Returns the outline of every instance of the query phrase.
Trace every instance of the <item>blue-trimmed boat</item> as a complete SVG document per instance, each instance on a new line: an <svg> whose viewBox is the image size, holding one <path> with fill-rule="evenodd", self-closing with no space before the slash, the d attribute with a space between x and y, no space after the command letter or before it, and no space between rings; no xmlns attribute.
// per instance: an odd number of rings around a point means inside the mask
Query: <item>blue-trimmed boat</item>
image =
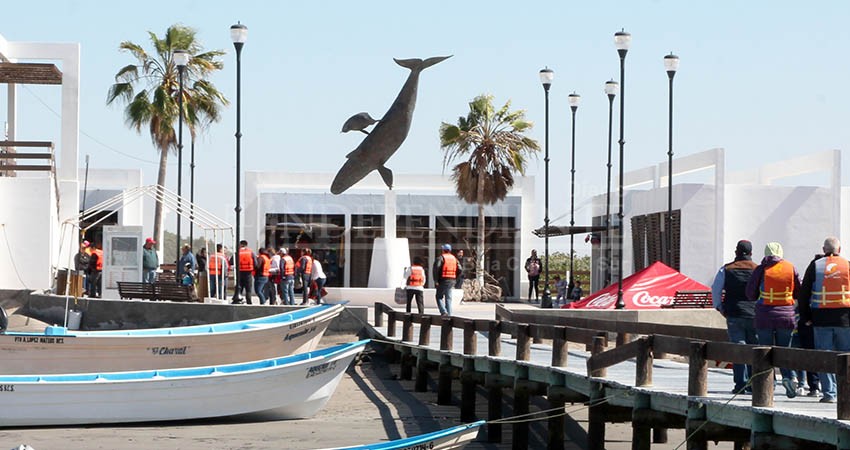
<svg viewBox="0 0 850 450"><path fill-rule="evenodd" d="M177 369L95 373L42 375L0 375L0 396L3 406L0 410L0 427L145 422L209 418L248 414L258 414L279 419L294 419L311 417L324 406L335 390L345 370L369 341L356 342L290 356L236 364Z"/></svg>
<svg viewBox="0 0 850 450"><path fill-rule="evenodd" d="M335 450L433 450L454 450L463 448L477 437L480 427L486 423L484 420L453 427L430 433L424 434L402 439L366 445L339 448Z"/></svg>
<svg viewBox="0 0 850 450"><path fill-rule="evenodd" d="M343 304L326 304L290 312L246 320L205 325L149 329L94 331L72 331L62 327L48 326L43 333L19 332L0 332L0 375L133 371L217 365L267 359L307 352L315 349L331 321L344 310Z"/></svg>

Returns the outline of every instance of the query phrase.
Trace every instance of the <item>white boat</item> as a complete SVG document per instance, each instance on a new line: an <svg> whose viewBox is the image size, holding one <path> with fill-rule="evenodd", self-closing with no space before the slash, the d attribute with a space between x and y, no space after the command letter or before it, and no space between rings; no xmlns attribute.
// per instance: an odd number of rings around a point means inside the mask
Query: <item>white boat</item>
<svg viewBox="0 0 850 450"><path fill-rule="evenodd" d="M480 427L486 423L484 420L475 422L407 438L390 441L359 446L346 447L335 449L338 450L405 450L416 449L439 450L452 450L461 449L477 437Z"/></svg>
<svg viewBox="0 0 850 450"><path fill-rule="evenodd" d="M40 375L0 375L0 395L4 404L0 411L0 427L144 422L181 420L255 414L282 419L310 418L323 407L335 390L347 367L369 341L365 340L292 356L228 365L150 371Z"/></svg>
<svg viewBox="0 0 850 450"><path fill-rule="evenodd" d="M286 313L246 320L205 325L149 329L97 331L72 331L62 327L48 326L43 333L13 332L0 333L0 375L106 372L194 367L252 361L285 356L314 350L332 320L340 314L345 306L341 304L316 306Z"/></svg>

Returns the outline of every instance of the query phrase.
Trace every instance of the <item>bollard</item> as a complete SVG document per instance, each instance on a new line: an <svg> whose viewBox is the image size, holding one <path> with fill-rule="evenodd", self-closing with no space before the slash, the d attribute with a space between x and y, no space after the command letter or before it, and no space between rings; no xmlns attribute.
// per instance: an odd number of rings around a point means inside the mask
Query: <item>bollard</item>
<svg viewBox="0 0 850 450"><path fill-rule="evenodd" d="M591 354L594 355L604 352L607 345L607 336L603 333L594 337L591 346ZM607 368L602 368L592 371L589 375L592 377L605 377L607 374Z"/></svg>
<svg viewBox="0 0 850 450"><path fill-rule="evenodd" d="M517 324L516 353L515 359L521 361L525 361L529 360L531 348L530 329L530 325L526 324Z"/></svg>
<svg viewBox="0 0 850 450"><path fill-rule="evenodd" d="M757 407L773 407L774 383L774 367L772 363L772 352L771 347L757 347L753 349L752 365L753 373L750 379L752 382L752 406Z"/></svg>
<svg viewBox="0 0 850 450"><path fill-rule="evenodd" d="M490 321L488 327L488 356L499 356L501 353L501 322L497 321Z"/></svg>
<svg viewBox="0 0 850 450"><path fill-rule="evenodd" d="M453 323L451 318L443 317L441 324L440 350L449 351L453 350Z"/></svg>
<svg viewBox="0 0 850 450"><path fill-rule="evenodd" d="M388 311L387 328L388 326L387 333L387 337L395 337L396 319L396 312L392 310Z"/></svg>
<svg viewBox="0 0 850 450"><path fill-rule="evenodd" d="M638 345L638 351L636 359L636 367L635 384L637 387L652 386L652 366L653 362L652 349L652 336L640 338Z"/></svg>
<svg viewBox="0 0 850 450"><path fill-rule="evenodd" d="M420 325L419 341L418 344L422 346L426 346L430 344L431 317L426 315L419 315Z"/></svg>
<svg viewBox="0 0 850 450"><path fill-rule="evenodd" d="M707 362L705 357L706 353L706 344L703 342L691 342L689 356L689 369L688 396L698 396L703 397L707 395Z"/></svg>
<svg viewBox="0 0 850 450"><path fill-rule="evenodd" d="M475 355L477 352L477 341L475 333L475 322L471 320L465 320L463 324L463 353L466 355Z"/></svg>
<svg viewBox="0 0 850 450"><path fill-rule="evenodd" d="M383 326L383 304L375 302L374 307L374 318L375 328L379 328Z"/></svg>
<svg viewBox="0 0 850 450"><path fill-rule="evenodd" d="M557 325L554 329L555 336L552 345L552 354L551 365L554 367L564 367L567 365L568 353L568 342L565 335L565 328Z"/></svg>
<svg viewBox="0 0 850 450"><path fill-rule="evenodd" d="M402 341L407 342L413 342L413 317L411 313L404 313L402 321Z"/></svg>

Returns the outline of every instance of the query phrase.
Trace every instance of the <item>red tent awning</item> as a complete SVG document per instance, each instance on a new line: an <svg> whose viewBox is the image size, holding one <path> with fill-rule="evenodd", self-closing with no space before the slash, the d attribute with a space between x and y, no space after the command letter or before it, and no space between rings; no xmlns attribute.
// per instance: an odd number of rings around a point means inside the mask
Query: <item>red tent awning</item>
<svg viewBox="0 0 850 450"><path fill-rule="evenodd" d="M706 291L710 290L707 286L693 280L659 261L636 273L631 275L623 280L623 299L626 309L657 309L666 304L671 304L677 291ZM619 284L615 283L579 301L568 304L563 308L610 309L615 309Z"/></svg>

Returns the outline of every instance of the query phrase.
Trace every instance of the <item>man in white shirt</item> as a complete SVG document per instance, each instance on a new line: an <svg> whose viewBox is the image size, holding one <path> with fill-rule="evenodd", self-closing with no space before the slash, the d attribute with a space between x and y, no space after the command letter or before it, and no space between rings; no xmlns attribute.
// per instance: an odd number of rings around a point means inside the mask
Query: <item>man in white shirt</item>
<svg viewBox="0 0 850 450"><path fill-rule="evenodd" d="M320 261L320 255L316 255L316 256L313 260L313 265L311 277L312 281L316 283L316 303L317 305L322 303L322 291L327 279Z"/></svg>

